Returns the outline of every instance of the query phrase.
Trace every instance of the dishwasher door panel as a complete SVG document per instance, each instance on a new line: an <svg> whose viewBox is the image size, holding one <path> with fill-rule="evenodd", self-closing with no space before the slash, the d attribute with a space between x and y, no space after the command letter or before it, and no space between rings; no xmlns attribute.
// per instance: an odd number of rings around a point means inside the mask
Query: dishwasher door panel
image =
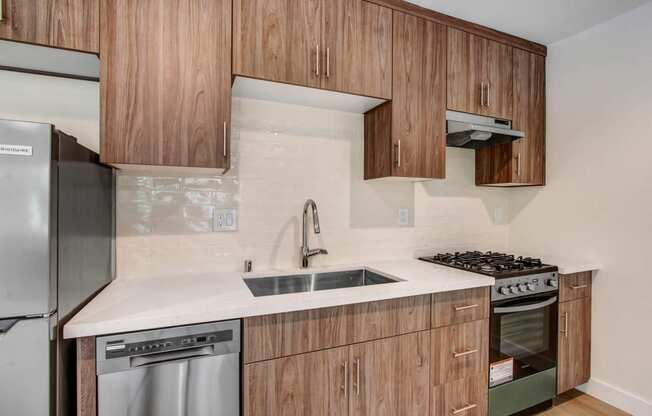
<svg viewBox="0 0 652 416"><path fill-rule="evenodd" d="M120 372L98 375L98 400L99 416L239 416L239 353L230 354L183 360Z"/></svg>

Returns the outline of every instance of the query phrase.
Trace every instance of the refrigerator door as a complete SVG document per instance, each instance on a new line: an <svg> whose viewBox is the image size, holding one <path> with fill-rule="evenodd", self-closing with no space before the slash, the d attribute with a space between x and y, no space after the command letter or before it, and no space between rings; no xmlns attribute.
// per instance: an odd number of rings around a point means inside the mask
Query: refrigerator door
<svg viewBox="0 0 652 416"><path fill-rule="evenodd" d="M11 320L0 320L0 415L23 416L50 415L53 409L51 397L53 396L51 379L53 371L51 356L54 346L51 336L51 318L37 318L35 319Z"/></svg>
<svg viewBox="0 0 652 416"><path fill-rule="evenodd" d="M56 309L56 263L56 256L50 255L56 252L56 221L51 220L57 205L50 202L56 197L56 175L52 175L53 165L51 161L52 147L52 125L46 124L0 120L0 266L0 318L16 317L39 314L44 315Z"/></svg>

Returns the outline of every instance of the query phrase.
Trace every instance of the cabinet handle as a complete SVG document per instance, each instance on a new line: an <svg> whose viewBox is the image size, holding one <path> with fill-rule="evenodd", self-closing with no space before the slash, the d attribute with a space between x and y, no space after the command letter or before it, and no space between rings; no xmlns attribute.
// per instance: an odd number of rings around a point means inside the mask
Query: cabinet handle
<svg viewBox="0 0 652 416"><path fill-rule="evenodd" d="M485 105L485 84L483 81L481 84L481 107L484 107Z"/></svg>
<svg viewBox="0 0 652 416"><path fill-rule="evenodd" d="M586 284L582 284L584 285L571 285L571 289L573 290L577 290L586 288L589 286Z"/></svg>
<svg viewBox="0 0 652 416"><path fill-rule="evenodd" d="M517 176L520 177L521 175L521 157L520 153L516 155L517 163Z"/></svg>
<svg viewBox="0 0 652 416"><path fill-rule="evenodd" d="M452 415L456 415L473 409L477 407L477 404L472 404L468 405L459 409L453 408L452 411Z"/></svg>
<svg viewBox="0 0 652 416"><path fill-rule="evenodd" d="M356 379L354 383L354 386L356 390L356 396L360 396L360 359L356 358L355 362L356 372Z"/></svg>
<svg viewBox="0 0 652 416"><path fill-rule="evenodd" d="M490 88L491 84L489 83L487 83L487 87L486 102L486 107L490 107Z"/></svg>
<svg viewBox="0 0 652 416"><path fill-rule="evenodd" d="M343 367L343 373L344 381L342 386L341 387L344 393L344 397L347 398L348 396L348 360L344 362Z"/></svg>
<svg viewBox="0 0 652 416"><path fill-rule="evenodd" d="M399 168L401 167L401 142L399 139L395 145L396 150L395 155L396 153L396 159L395 163L398 169Z"/></svg>
<svg viewBox="0 0 652 416"><path fill-rule="evenodd" d="M564 334L564 338L568 338L568 327L569 323L568 320L568 313L565 313L564 316L564 330L560 331L560 332Z"/></svg>
<svg viewBox="0 0 652 416"><path fill-rule="evenodd" d="M3 11L4 5L2 0L0 0L0 21L3 21L4 19Z"/></svg>
<svg viewBox="0 0 652 416"><path fill-rule="evenodd" d="M462 352L454 352L454 358L459 358L473 354L477 353L480 351L477 349L472 349L474 350L469 350Z"/></svg>
<svg viewBox="0 0 652 416"><path fill-rule="evenodd" d="M318 43L316 45L316 70L315 74L318 79L320 76L320 53L319 51L320 47Z"/></svg>
<svg viewBox="0 0 652 416"><path fill-rule="evenodd" d="M225 159L227 156L227 123L226 120L223 124L223 155Z"/></svg>
<svg viewBox="0 0 652 416"><path fill-rule="evenodd" d="M471 304L473 305L459 306L454 308L455 311L458 312L466 310L473 309L479 307L479 304Z"/></svg>
<svg viewBox="0 0 652 416"><path fill-rule="evenodd" d="M331 48L327 47L326 54L326 77L329 78L330 78L330 49Z"/></svg>

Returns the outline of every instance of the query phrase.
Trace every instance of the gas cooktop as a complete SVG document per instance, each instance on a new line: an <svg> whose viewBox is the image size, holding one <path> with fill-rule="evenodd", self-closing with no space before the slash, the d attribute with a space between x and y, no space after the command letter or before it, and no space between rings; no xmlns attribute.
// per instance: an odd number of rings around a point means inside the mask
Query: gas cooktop
<svg viewBox="0 0 652 416"><path fill-rule="evenodd" d="M418 259L437 264L474 272L493 277L497 279L551 272L555 272L558 270L557 266L543 264L540 259L528 257L519 257L502 253L472 251L467 252L462 252L439 254L429 257L422 257Z"/></svg>

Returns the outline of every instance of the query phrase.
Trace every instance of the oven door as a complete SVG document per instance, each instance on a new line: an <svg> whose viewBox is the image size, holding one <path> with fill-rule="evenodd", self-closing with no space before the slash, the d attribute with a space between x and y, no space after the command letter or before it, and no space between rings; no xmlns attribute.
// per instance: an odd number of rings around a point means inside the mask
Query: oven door
<svg viewBox="0 0 652 416"><path fill-rule="evenodd" d="M557 292L554 292L492 302L491 307L490 328L490 388L510 381L520 379L541 372L555 368L557 359L557 327L558 305Z"/></svg>

